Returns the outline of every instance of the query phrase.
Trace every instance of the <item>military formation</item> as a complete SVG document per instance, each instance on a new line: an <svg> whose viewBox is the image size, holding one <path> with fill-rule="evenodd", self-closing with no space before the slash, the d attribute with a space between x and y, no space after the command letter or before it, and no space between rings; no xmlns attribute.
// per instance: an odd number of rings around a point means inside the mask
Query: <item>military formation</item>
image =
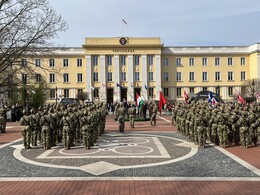
<svg viewBox="0 0 260 195"><path fill-rule="evenodd" d="M105 129L106 113L106 109L105 104L101 103L89 105L73 105L63 106L65 105L53 106L47 105L41 109L41 107L36 111L35 109L31 109L29 114L25 111L22 113L24 114L19 123L22 125L22 130L23 142L25 149L29 149L33 146L37 146L38 144L43 145L45 150L50 149L58 144L63 144L64 148L68 150L75 144L83 144L86 150L90 148L97 141L98 137L104 133Z"/></svg>
<svg viewBox="0 0 260 195"><path fill-rule="evenodd" d="M196 144L201 147L205 147L206 142L215 144L220 146L224 148L228 145L240 145L245 148L247 148L251 145L256 145L260 140L260 104L255 103L245 106L241 104L217 104L214 108L207 102L202 101L195 103L189 105L181 104L176 105L172 112L173 113L172 120L172 124L177 126L177 130L183 134L187 136Z"/></svg>

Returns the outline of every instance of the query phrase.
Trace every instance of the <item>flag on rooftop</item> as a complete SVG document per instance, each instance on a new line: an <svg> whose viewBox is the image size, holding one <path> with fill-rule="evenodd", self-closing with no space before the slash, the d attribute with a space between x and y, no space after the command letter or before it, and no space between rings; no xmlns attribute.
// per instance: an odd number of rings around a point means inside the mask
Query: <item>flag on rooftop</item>
<svg viewBox="0 0 260 195"><path fill-rule="evenodd" d="M122 18L123 23L127 25L127 22L123 19Z"/></svg>

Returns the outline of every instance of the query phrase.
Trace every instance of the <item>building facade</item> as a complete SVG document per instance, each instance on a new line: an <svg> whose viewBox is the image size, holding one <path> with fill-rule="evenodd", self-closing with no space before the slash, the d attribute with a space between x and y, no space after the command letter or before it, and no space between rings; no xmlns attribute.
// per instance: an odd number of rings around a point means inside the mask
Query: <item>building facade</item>
<svg viewBox="0 0 260 195"><path fill-rule="evenodd" d="M63 48L57 49L51 54L40 57L23 57L33 65L35 74L33 82L39 82L41 78L45 78L48 84L49 90L48 94L49 98L48 102L54 102L57 97L76 97L79 92L83 91L87 93L90 101L101 101L112 102L125 100L130 101L135 101L135 91L139 94L146 100L159 100L159 92L161 89L168 101L176 101L183 100L183 95L184 89L187 93L194 94L202 90L207 90L212 91L218 94L226 101L231 101L236 91L243 93L242 85L249 79L260 79L260 44L256 44L248 46L198 47L167 47L162 44L160 38L144 38L116 37L114 38L85 38L85 42L82 47L74 48Z"/></svg>

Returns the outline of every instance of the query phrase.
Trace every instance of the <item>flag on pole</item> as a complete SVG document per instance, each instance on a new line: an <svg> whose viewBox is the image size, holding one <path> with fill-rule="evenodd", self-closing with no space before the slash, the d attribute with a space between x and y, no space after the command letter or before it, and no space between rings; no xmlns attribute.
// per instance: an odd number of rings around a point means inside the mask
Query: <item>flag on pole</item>
<svg viewBox="0 0 260 195"><path fill-rule="evenodd" d="M141 105L144 104L144 101L138 93L136 91L136 105L139 109Z"/></svg>
<svg viewBox="0 0 260 195"><path fill-rule="evenodd" d="M184 99L187 106L188 104L189 97L186 91L184 89Z"/></svg>
<svg viewBox="0 0 260 195"><path fill-rule="evenodd" d="M106 88L107 88L107 84L106 83L102 83L102 86Z"/></svg>
<svg viewBox="0 0 260 195"><path fill-rule="evenodd" d="M246 105L246 101L244 99L239 93L235 88L235 90L237 95L238 103L240 103L244 105Z"/></svg>
<svg viewBox="0 0 260 195"><path fill-rule="evenodd" d="M165 103L166 105L167 101L167 100L163 95L162 91L160 91L160 95L159 99L160 97L159 102L159 110L163 110L162 109Z"/></svg>
<svg viewBox="0 0 260 195"><path fill-rule="evenodd" d="M117 87L121 87L119 88L121 89L125 88L123 87L118 83L117 82Z"/></svg>
<svg viewBox="0 0 260 195"><path fill-rule="evenodd" d="M127 22L123 19L122 18L123 23L127 25Z"/></svg>
<svg viewBox="0 0 260 195"><path fill-rule="evenodd" d="M89 85L92 91L94 91L94 87L91 85Z"/></svg>
<svg viewBox="0 0 260 195"><path fill-rule="evenodd" d="M215 98L213 96L212 92L209 92L208 97L208 102L211 103L212 108L213 107L215 107L215 105L217 102Z"/></svg>

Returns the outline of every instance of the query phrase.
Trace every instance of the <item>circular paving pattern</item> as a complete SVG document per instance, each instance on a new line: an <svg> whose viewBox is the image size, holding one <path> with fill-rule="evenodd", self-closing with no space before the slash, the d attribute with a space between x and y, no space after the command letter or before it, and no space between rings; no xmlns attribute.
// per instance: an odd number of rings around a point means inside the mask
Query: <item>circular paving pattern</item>
<svg viewBox="0 0 260 195"><path fill-rule="evenodd" d="M120 134L116 133L112 134L105 134L101 136L96 144L89 150L85 150L82 145L77 145L66 151L61 144L45 152L42 147L36 147L27 151L21 147L17 147L14 153L15 158L21 161L38 166L64 168L71 169L78 169L97 175L116 170L143 167L148 167L167 164L183 160L191 157L197 153L198 149L193 143L183 140L171 137L147 134Z"/></svg>

